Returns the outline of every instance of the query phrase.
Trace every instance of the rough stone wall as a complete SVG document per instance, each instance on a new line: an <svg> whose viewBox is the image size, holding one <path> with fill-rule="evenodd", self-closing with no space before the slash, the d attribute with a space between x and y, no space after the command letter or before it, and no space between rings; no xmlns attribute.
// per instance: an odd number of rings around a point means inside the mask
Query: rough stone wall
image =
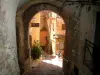
<svg viewBox="0 0 100 75"><path fill-rule="evenodd" d="M80 66L81 64L80 72L81 74L84 73L83 75L92 75L92 72L85 66L87 65L83 65L83 60L84 46L85 41L84 38L85 38L92 42L93 44L94 42L95 31L96 21L96 13L99 12L100 12L100 8L99 10L100 6L91 6L90 10L88 10L89 6L90 5L87 5L83 7L80 18L80 26L81 24L80 29L80 43L79 48L80 52L79 50L81 57L78 57L79 61L81 61L80 64L81 62Z"/></svg>
<svg viewBox="0 0 100 75"><path fill-rule="evenodd" d="M95 17L94 10L94 6L91 6L91 8L88 12L88 9L89 5L85 5L82 9L81 11L80 20L80 42L78 50L79 49L78 51L79 53L80 54L78 58L78 62L80 63L80 69L79 67L80 71L79 71L81 75L92 75L92 72L86 67L87 66L83 64L83 59L84 55L83 57L84 53L85 41L85 39L87 39L92 42L93 42L94 37L95 25Z"/></svg>
<svg viewBox="0 0 100 75"><path fill-rule="evenodd" d="M68 59L70 63L71 64L66 64L66 62L64 63L65 73L68 69L69 71L69 72L74 69L71 69L75 66L73 65L77 66L77 67L79 70L79 75L92 75L92 72L89 70L90 69L85 66L87 65L83 65L83 60L84 56L83 58L84 49L85 43L84 45L85 39L83 38L85 38L92 42L94 41L95 30L96 18L96 12L99 11L100 11L98 8L99 8L99 6L97 7L95 6L85 5L84 6L76 3L77 4L72 4L68 5L68 3L66 3L64 9L62 9L66 12L68 11L71 15L69 16L69 20L67 28L68 29L67 32L67 38L68 42L67 40L68 47L67 56L65 56L67 60ZM68 67L68 68L66 67L67 65ZM90 6L90 11L89 9ZM66 43L65 46L66 48Z"/></svg>
<svg viewBox="0 0 100 75"><path fill-rule="evenodd" d="M15 27L16 28L15 24L16 10L18 2L18 0L0 0L0 75L19 75L19 67L17 58L17 54L16 39L16 31Z"/></svg>
<svg viewBox="0 0 100 75"><path fill-rule="evenodd" d="M19 0L18 7L16 8L19 8L23 5L29 1L31 0Z"/></svg>
<svg viewBox="0 0 100 75"><path fill-rule="evenodd" d="M66 13L66 12L68 13L63 15L67 16L68 14L69 16L68 20L67 18L68 22L67 29L66 36L67 34L66 39L67 40L65 46L66 48L64 49L68 49L64 51L66 52L67 50L67 55L65 57L68 61L69 63L64 62L66 63L64 63L65 73L67 75L67 74L70 75L72 72L75 64L76 67L77 65L78 70L80 68L80 64L81 64L78 58L79 57L81 57L80 52L79 48L78 50L80 43L80 39L79 41L80 37L80 25L81 27L80 23L80 19L81 11L83 8L84 7L77 3L72 4L70 3L71 4L66 3L64 9L63 7L63 12Z"/></svg>

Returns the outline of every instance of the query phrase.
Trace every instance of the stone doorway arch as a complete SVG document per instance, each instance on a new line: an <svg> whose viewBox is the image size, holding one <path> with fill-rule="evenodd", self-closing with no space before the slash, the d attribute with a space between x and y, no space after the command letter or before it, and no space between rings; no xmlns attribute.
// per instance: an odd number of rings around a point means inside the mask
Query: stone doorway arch
<svg viewBox="0 0 100 75"><path fill-rule="evenodd" d="M62 8L63 3L62 3L58 1L53 1L49 0L51 1L45 1L39 0L37 1L31 1L23 6L19 9L18 9L16 17L16 21L17 37L17 41L18 55L20 68L21 68L23 69L25 65L26 60L29 58L29 47L28 45L29 41L28 43L29 39L28 41L29 37L28 39L29 26L29 22L34 15L38 12L44 10L50 10L56 13L62 17L66 25L66 31L65 40L65 44L64 55L65 53L64 57L65 57L69 56L70 52L72 46L70 45L73 43L69 43L73 41L72 39L73 35L72 35L74 31L72 30L75 26L74 24L72 27L71 23L69 26L69 19L70 15L72 18L72 14L67 12L67 11ZM78 39L79 37L80 36L75 37ZM76 21L73 23L77 23ZM78 32L77 34L79 34Z"/></svg>

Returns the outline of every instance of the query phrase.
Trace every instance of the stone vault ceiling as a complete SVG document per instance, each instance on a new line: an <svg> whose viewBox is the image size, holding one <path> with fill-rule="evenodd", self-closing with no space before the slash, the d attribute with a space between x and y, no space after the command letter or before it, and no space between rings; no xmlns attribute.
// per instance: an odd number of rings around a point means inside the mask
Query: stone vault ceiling
<svg viewBox="0 0 100 75"><path fill-rule="evenodd" d="M66 2L67 1L87 1L91 2L94 1L99 3L100 5L100 0L47 0L50 1L58 1L62 3ZM30 1L41 1L39 0L19 0L18 8L22 6L24 4ZM40 0L43 1L48 1L46 0Z"/></svg>

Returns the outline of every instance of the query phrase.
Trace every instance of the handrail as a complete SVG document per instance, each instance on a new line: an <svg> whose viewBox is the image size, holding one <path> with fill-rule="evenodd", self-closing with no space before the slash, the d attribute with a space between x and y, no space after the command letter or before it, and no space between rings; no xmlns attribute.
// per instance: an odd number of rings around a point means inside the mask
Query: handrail
<svg viewBox="0 0 100 75"><path fill-rule="evenodd" d="M62 59L65 60L68 64L68 60L64 58Z"/></svg>
<svg viewBox="0 0 100 75"><path fill-rule="evenodd" d="M86 39L85 38L85 42L84 53L84 57L83 64L85 65L93 72L94 65L93 64L93 55L92 57L94 47L96 47L95 44L94 44L90 41ZM86 55L88 52L88 56ZM90 56L90 57L89 58L89 56ZM88 58L88 59L87 60L87 58Z"/></svg>
<svg viewBox="0 0 100 75"><path fill-rule="evenodd" d="M95 44L85 38L84 37L85 41L86 41L93 45L95 45Z"/></svg>

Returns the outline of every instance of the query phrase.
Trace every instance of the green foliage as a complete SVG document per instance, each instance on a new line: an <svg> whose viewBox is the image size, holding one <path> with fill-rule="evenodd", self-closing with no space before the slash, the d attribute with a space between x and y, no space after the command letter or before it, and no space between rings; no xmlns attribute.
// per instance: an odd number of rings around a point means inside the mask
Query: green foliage
<svg viewBox="0 0 100 75"><path fill-rule="evenodd" d="M38 41L34 41L34 45L31 50L31 56L33 60L39 59L40 58L42 49Z"/></svg>

